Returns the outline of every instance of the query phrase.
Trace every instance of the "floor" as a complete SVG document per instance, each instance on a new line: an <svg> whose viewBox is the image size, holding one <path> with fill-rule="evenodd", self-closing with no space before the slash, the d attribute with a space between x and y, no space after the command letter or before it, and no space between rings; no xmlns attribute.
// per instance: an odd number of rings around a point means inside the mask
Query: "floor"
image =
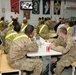
<svg viewBox="0 0 76 75"><path fill-rule="evenodd" d="M61 75L72 75L72 68L70 67L68 68L67 68L63 71ZM15 74L11 73L13 74L2 74L3 75L18 75L20 74ZM75 75L76 75L76 71L75 70ZM0 74L0 75L1 75L1 74Z"/></svg>
<svg viewBox="0 0 76 75"><path fill-rule="evenodd" d="M62 72L62 75L72 75L72 68L70 67L66 69ZM76 75L76 69L75 71L75 75Z"/></svg>

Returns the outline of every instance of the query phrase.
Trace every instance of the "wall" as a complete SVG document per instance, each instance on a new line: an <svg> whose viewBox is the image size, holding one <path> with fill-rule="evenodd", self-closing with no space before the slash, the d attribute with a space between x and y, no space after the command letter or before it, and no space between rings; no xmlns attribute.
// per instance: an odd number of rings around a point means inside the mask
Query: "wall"
<svg viewBox="0 0 76 75"><path fill-rule="evenodd" d="M38 18L41 17L51 17L52 15L52 20L57 21L58 21L59 16L60 17L64 18L63 17L67 18L65 17L70 17L70 15L73 14L71 15L76 16L75 11L76 11L75 8L71 14L70 14L69 15L67 14L66 13L67 10L65 9L64 0L62 0L61 5L61 14L59 15L55 15L53 14L54 10L53 11L54 5L54 0L51 0L51 6L50 15L43 15L42 12L42 0L40 0L40 14L36 15L31 13L33 12L31 10L30 14L30 18L29 23L33 25L37 25L38 21ZM0 9L1 9L0 13L0 17L5 16L5 13L2 13L2 8L5 8L5 11L10 11L10 0L0 0ZM23 18L23 10L20 10L20 13L18 15L19 21L22 22ZM30 0L19 0L22 1L32 1ZM72 4L71 0L70 1L69 3L69 0L66 2L70 4L71 2ZM69 11L70 11L70 10L69 9Z"/></svg>
<svg viewBox="0 0 76 75"><path fill-rule="evenodd" d="M65 7L64 10L64 18L75 17L76 17L76 7L76 0L67 0L66 3L67 4L63 6ZM73 2L75 5L74 7L75 7L74 9L72 5L72 4ZM70 8L67 8L68 7Z"/></svg>

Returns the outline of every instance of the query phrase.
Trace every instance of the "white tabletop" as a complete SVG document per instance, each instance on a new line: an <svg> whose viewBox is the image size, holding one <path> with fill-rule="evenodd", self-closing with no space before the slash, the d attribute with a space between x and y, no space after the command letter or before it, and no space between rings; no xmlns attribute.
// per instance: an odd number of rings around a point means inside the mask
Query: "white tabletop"
<svg viewBox="0 0 76 75"><path fill-rule="evenodd" d="M55 51L51 49L50 49L49 53L46 49L46 47L51 43L46 42L41 38L40 37L40 41L42 44L43 45L39 46L39 48L38 52L27 53L27 56L32 56L30 57L39 56L47 56L52 55L50 56L57 55L62 55L62 53L60 52Z"/></svg>

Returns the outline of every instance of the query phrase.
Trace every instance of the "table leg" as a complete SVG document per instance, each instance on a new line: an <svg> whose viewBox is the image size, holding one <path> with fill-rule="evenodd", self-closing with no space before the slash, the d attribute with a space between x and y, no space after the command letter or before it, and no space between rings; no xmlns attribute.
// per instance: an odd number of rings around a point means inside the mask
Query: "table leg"
<svg viewBox="0 0 76 75"><path fill-rule="evenodd" d="M51 75L51 68L50 70L51 66L51 56L44 56L42 57L43 63L43 70L41 75L47 75L45 74ZM47 69L46 67L47 65Z"/></svg>
<svg viewBox="0 0 76 75"><path fill-rule="evenodd" d="M49 75L53 75L51 73L51 57L50 55L49 62Z"/></svg>

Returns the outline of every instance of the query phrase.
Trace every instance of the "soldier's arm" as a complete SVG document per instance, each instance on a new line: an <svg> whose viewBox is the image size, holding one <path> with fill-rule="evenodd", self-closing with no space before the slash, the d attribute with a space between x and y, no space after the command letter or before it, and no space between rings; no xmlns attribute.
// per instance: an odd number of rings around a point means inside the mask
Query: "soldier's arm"
<svg viewBox="0 0 76 75"><path fill-rule="evenodd" d="M51 42L55 44L55 46L56 46L60 45L61 41L60 37L58 37L55 41Z"/></svg>
<svg viewBox="0 0 76 75"><path fill-rule="evenodd" d="M37 52L38 50L38 46L36 42L34 41L29 41L28 46L27 44L28 52Z"/></svg>
<svg viewBox="0 0 76 75"><path fill-rule="evenodd" d="M62 53L63 54L67 53L74 44L74 43L72 39L68 39L66 43L67 43L66 47L64 48L65 47L59 48L57 47L51 48Z"/></svg>
<svg viewBox="0 0 76 75"><path fill-rule="evenodd" d="M62 49L62 53L64 54L68 52L71 48L72 46L73 48L74 43L73 39L68 39L66 43L67 43L67 46L66 47Z"/></svg>

